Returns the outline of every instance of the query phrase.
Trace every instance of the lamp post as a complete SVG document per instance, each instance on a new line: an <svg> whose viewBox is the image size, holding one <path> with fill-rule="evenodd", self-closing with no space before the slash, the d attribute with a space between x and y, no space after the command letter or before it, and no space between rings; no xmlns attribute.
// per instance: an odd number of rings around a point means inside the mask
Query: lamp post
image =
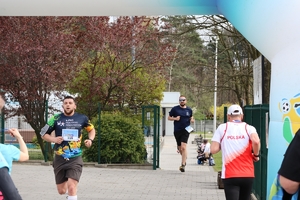
<svg viewBox="0 0 300 200"><path fill-rule="evenodd" d="M218 54L217 56L218 52L218 39L219 39L217 35L216 40L215 55L215 76L214 91L214 112L213 127L213 133L215 133L216 129L216 118L217 112L216 114L217 104L217 62Z"/></svg>

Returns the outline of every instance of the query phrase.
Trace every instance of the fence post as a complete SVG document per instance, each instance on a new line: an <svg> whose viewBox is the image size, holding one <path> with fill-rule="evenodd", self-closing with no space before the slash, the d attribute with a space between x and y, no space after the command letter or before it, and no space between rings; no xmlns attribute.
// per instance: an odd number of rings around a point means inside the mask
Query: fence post
<svg viewBox="0 0 300 200"><path fill-rule="evenodd" d="M102 163L101 162L101 152L100 148L101 142L101 133L100 135L101 129L101 105L99 101L98 106L98 164Z"/></svg>
<svg viewBox="0 0 300 200"><path fill-rule="evenodd" d="M1 112L1 138L0 136L1 140L1 143L4 144L5 140L5 134L4 119L4 112Z"/></svg>
<svg viewBox="0 0 300 200"><path fill-rule="evenodd" d="M44 161L47 162L48 160L48 155L47 157L48 153L48 148L49 142L46 142L45 146L45 150ZM45 121L47 124L48 118L48 100L46 100L45 105L46 103L45 108Z"/></svg>
<svg viewBox="0 0 300 200"><path fill-rule="evenodd" d="M160 107L156 105L155 107L157 110L156 120L157 122L157 137L158 135L157 140L157 168L159 168L160 164L160 155L159 157L160 153Z"/></svg>

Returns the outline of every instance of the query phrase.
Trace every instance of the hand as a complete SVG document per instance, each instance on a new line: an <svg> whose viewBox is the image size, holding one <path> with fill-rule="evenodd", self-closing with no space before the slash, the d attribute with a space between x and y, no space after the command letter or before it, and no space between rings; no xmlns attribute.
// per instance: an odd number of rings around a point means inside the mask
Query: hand
<svg viewBox="0 0 300 200"><path fill-rule="evenodd" d="M19 132L18 129L14 128L9 129L8 131L12 137L14 137L19 140L19 139L23 138L22 137Z"/></svg>
<svg viewBox="0 0 300 200"><path fill-rule="evenodd" d="M191 117L190 122L193 123L195 122L193 121L195 121L193 117Z"/></svg>
<svg viewBox="0 0 300 200"><path fill-rule="evenodd" d="M178 116L174 118L174 121L179 121L180 120L180 116Z"/></svg>
<svg viewBox="0 0 300 200"><path fill-rule="evenodd" d="M259 157L254 156L253 152L252 154L252 158L254 162L258 162L260 159Z"/></svg>
<svg viewBox="0 0 300 200"><path fill-rule="evenodd" d="M63 141L63 137L61 136L57 136L59 137L55 137L54 143L61 144Z"/></svg>
<svg viewBox="0 0 300 200"><path fill-rule="evenodd" d="M92 146L92 140L88 139L87 138L84 142L86 147L89 148Z"/></svg>

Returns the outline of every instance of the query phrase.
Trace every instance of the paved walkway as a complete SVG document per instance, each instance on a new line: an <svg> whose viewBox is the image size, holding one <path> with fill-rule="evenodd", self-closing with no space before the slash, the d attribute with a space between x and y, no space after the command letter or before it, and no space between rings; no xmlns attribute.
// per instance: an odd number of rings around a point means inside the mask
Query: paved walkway
<svg viewBox="0 0 300 200"><path fill-rule="evenodd" d="M196 144L192 144L195 135L192 134L188 143L188 156L186 172L183 173L179 171L179 167L181 160L180 156L176 151L176 143L173 136L165 136L163 140L163 145L160 156L160 169L154 170L114 169L90 167L85 167L78 187L78 199L83 200L181 200L225 200L224 191L217 188L217 173L213 171L212 167L198 165L196 161L197 149ZM52 166L45 166L38 164L13 164L12 177L24 200L61 200L66 199L66 195L59 195L56 190Z"/></svg>

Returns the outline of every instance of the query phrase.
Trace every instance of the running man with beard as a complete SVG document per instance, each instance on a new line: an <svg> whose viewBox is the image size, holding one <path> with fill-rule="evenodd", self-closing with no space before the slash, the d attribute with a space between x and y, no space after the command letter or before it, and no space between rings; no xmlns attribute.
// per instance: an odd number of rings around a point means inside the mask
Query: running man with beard
<svg viewBox="0 0 300 200"><path fill-rule="evenodd" d="M177 145L177 149L178 149L181 155L181 167L180 165L179 169L181 172L185 172L186 161L187 157L187 148L186 150L188 140L190 133L191 130L189 130L190 126L190 123L194 123L193 112L191 108L186 105L187 101L185 96L181 95L179 98L179 105L175 106L171 109L169 113L168 120L173 121L174 121L174 136L176 140Z"/></svg>
<svg viewBox="0 0 300 200"><path fill-rule="evenodd" d="M88 139L84 141L86 147L90 148L95 137L95 131L94 127L90 122L87 116L75 112L76 106L74 98L70 96L66 96L63 101L63 113L57 114L50 118L48 122L42 129L40 134L45 141L55 143L54 149L55 151L55 155L53 165L55 177L58 193L62 195L68 193L68 200L77 200L77 188L80 177L82 173L82 169L83 165L81 144L82 140L82 136L81 132L83 128L88 132ZM51 132L55 131L55 136L51 136Z"/></svg>

